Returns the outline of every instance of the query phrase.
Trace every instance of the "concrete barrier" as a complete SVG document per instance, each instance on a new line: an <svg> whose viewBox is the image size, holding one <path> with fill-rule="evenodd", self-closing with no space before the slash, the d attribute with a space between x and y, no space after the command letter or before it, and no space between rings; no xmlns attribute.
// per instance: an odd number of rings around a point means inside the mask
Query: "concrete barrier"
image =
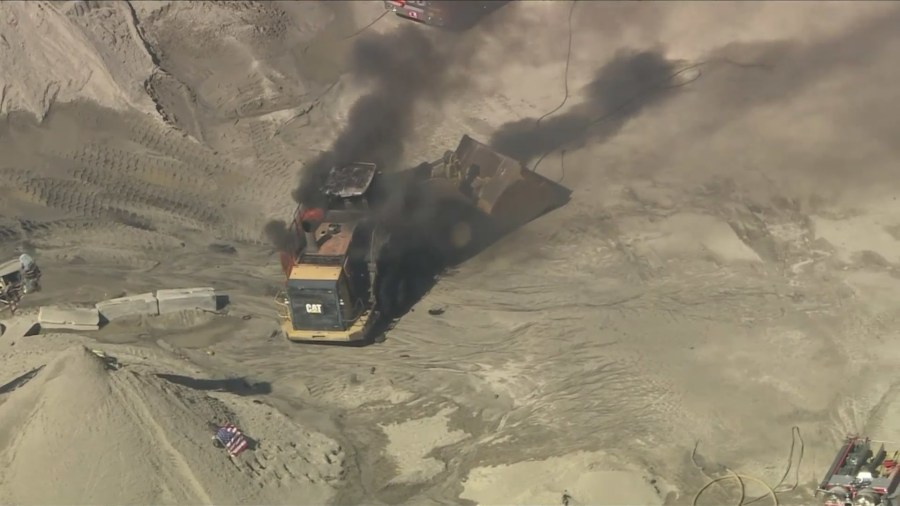
<svg viewBox="0 0 900 506"><path fill-rule="evenodd" d="M159 305L156 296L152 293L146 293L137 295L124 297L103 301L96 304L96 308L106 321L113 321L120 318L132 316L159 315Z"/></svg>
<svg viewBox="0 0 900 506"><path fill-rule="evenodd" d="M159 314L166 314L195 309L213 312L217 310L217 297L214 289L207 287L197 288L159 290L156 292Z"/></svg>
<svg viewBox="0 0 900 506"><path fill-rule="evenodd" d="M100 321L99 311L95 308L75 308L55 306L46 306L40 308L38 320L42 329L53 330L98 330Z"/></svg>
<svg viewBox="0 0 900 506"><path fill-rule="evenodd" d="M18 315L6 321L0 323L1 335L7 340L15 340L24 337L36 334L39 326L39 322L34 314Z"/></svg>

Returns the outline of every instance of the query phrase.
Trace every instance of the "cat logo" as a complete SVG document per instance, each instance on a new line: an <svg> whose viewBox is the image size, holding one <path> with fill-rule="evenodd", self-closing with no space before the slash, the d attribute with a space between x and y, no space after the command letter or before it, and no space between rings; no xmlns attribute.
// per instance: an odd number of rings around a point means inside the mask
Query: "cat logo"
<svg viewBox="0 0 900 506"><path fill-rule="evenodd" d="M307 313L314 314L321 314L322 312L322 305L320 304L306 304L306 309Z"/></svg>

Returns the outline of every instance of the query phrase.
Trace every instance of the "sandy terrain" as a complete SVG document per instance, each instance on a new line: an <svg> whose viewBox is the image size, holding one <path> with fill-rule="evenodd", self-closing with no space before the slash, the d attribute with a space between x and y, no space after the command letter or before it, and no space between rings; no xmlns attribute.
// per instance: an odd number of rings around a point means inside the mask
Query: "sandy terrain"
<svg viewBox="0 0 900 506"><path fill-rule="evenodd" d="M698 490L728 468L778 486L780 504L811 504L813 491L845 432L861 431L879 439L897 439L900 275L900 182L893 173L899 156L900 7L889 2L578 3L573 18L566 105L534 126L564 98L569 3L511 2L460 36L385 16L360 35L353 34L383 13L380 2L0 2L0 260L26 250L42 264L44 290L26 299L20 316L4 321L0 349L0 502L19 504L323 504L571 504L690 504ZM536 170L574 189L573 202L510 235L447 275L380 343L362 348L301 346L279 337L273 297L282 278L276 252L263 231L268 220L289 216L301 171L361 132L379 141L366 153L405 166L436 158L466 133L534 163L547 151ZM127 293L211 285L231 295L227 315L181 315L117 322L91 334L25 334L42 303L89 303ZM210 442L207 422L237 422L260 444L234 464ZM708 489L698 504L737 504L737 485ZM389 80L367 61L386 61L416 80ZM92 349L116 358L119 368L110 368ZM376 48L401 48L395 61ZM447 308L439 317L424 310L435 304ZM803 444L790 451L797 426Z"/></svg>

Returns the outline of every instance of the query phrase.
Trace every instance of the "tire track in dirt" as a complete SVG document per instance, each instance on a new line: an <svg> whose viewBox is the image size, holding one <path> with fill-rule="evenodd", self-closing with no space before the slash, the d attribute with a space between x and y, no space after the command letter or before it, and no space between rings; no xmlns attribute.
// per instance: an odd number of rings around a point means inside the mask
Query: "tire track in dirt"
<svg viewBox="0 0 900 506"><path fill-rule="evenodd" d="M258 170L252 172L252 187L259 189L258 198L264 201L278 201L289 197L289 192L285 192L285 182L294 180L297 171L291 168L297 161L287 159L285 155L286 149L276 137L277 128L273 122L268 120L259 119L249 121L249 139L256 157Z"/></svg>
<svg viewBox="0 0 900 506"><path fill-rule="evenodd" d="M169 156L186 164L203 176L203 180L210 182L212 187L216 187L216 177L225 175L228 171L225 164L208 148L192 140L185 134L170 128L165 128L142 117L130 115L125 120L125 132L128 139L154 152Z"/></svg>
<svg viewBox="0 0 900 506"><path fill-rule="evenodd" d="M59 108L57 117L40 128L25 129L19 134L33 140L40 147L27 164L39 169L25 171L14 166L0 168L5 190L13 199L37 204L76 217L95 221L94 227L101 228L109 223L119 223L145 230L157 230L181 237L189 231L200 231L225 239L262 242L262 226L265 216L255 204L262 200L240 195L251 183L227 164L218 154L175 131L139 115L123 115L83 104L68 104ZM67 136L68 142L54 142L59 135ZM11 229L3 233L10 236L15 235Z"/></svg>
<svg viewBox="0 0 900 506"><path fill-rule="evenodd" d="M284 181L289 180L290 163L276 148L270 152L277 153L274 157L263 155L253 161L254 167L247 172L246 167L230 166L230 162L217 153L172 130L148 129L142 120L134 119L130 128L130 138L148 149L167 157L176 160L176 165L187 167L186 173L190 173L199 193L198 202L208 201L205 212L191 208L197 218L212 223L209 229L231 239L261 244L265 242L261 232L263 223L272 214L268 208L271 202L290 197L283 192ZM254 129L262 140L272 133ZM168 166L170 170L179 168Z"/></svg>
<svg viewBox="0 0 900 506"><path fill-rule="evenodd" d="M146 269L152 267L175 251L181 248L181 241L170 235L135 228L119 224L90 225L85 226L81 223L68 225L64 222L57 222L46 228L46 232L34 234L30 238L33 245L41 250L41 258L49 258L61 263L89 261L107 266L126 266L138 269ZM122 244L132 245L133 250L123 250Z"/></svg>
<svg viewBox="0 0 900 506"><path fill-rule="evenodd" d="M712 333L721 330L731 339L740 339L743 334L727 334L740 326L741 316L763 321L780 316L782 295L765 283L717 271L693 275L688 282L658 276L638 285L611 278L609 287L597 282L585 287L581 273L568 268L544 270L538 283L526 264L491 269L491 287L468 269L440 281L434 291L389 335L390 345L358 349L352 355L328 349L271 344L260 350L241 349L240 362L251 369L267 368L267 374L288 384L301 364L329 363L335 371L303 378L298 390L317 403L355 399L351 423L364 424L378 418L377 407L387 405L398 418L421 418L427 406L442 400L462 406L456 422L478 437L479 431L495 436L491 446L465 442L443 450L441 455L453 455L455 469L506 462L599 447L638 453L650 463L652 449L692 443L682 438L696 436L713 439L728 431L719 417L704 422L689 380L679 380L695 360L687 350L700 331L713 325ZM655 322L647 335L633 332L635 319ZM425 315L423 309L433 304L448 307L447 314L436 317ZM662 441L660 434L678 434L679 441ZM390 397L404 391L411 394L409 401ZM360 364L379 364L371 374ZM607 265L606 275L620 268ZM498 410L508 415L498 420Z"/></svg>
<svg viewBox="0 0 900 506"><path fill-rule="evenodd" d="M119 200L130 202L132 206L139 207L134 204L143 204L144 210L153 209L168 222L183 224L193 221L198 228L214 228L222 223L222 218L217 209L203 203L212 200L212 197L191 192L189 186L185 186L185 191L177 191L148 181L142 185L137 185L128 177L117 176L113 174L114 166L113 162L105 162L92 167L83 166L75 170L74 178L94 186L104 188L105 192L118 196Z"/></svg>
<svg viewBox="0 0 900 506"><path fill-rule="evenodd" d="M28 181L23 185L22 190L36 201L52 209L62 210L80 217L111 221L128 225L137 228L148 230L152 229L154 225L150 221L127 209L127 203L119 197L111 194L103 195L95 188L81 188L70 181L47 178L35 178Z"/></svg>
<svg viewBox="0 0 900 506"><path fill-rule="evenodd" d="M56 255L68 260L78 256L78 244L86 244L113 251L120 251L123 242L140 245L141 251L152 253L157 252L169 252L180 246L181 242L170 235L141 229L117 223L100 223L88 218L71 218L44 222L23 219L9 220L7 224L0 226L0 244L7 244L26 239L35 247L42 249L47 254ZM130 258L135 254L131 252L117 255L123 258Z"/></svg>

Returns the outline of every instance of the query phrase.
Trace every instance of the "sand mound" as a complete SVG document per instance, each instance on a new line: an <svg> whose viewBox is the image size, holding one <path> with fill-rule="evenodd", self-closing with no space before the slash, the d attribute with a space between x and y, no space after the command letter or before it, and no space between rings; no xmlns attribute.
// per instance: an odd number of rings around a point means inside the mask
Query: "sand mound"
<svg viewBox="0 0 900 506"><path fill-rule="evenodd" d="M0 78L0 114L16 111L27 111L42 119L55 101L69 102L78 99L88 99L112 108L121 109L129 105L145 112L154 112L155 106L142 88L154 69L151 57L146 51L133 22L134 18L127 3L105 3L76 1L72 2L0 2L0 37L0 68L5 69Z"/></svg>
<svg viewBox="0 0 900 506"><path fill-rule="evenodd" d="M80 345L64 351L46 365L12 382L16 385L0 397L0 461L3 467L0 503L15 504L173 504L274 503L295 501L298 496L319 504L331 497L331 487L324 482L340 479L342 456L338 447L322 436L303 431L261 404L243 402L229 403L130 367L111 368L106 361ZM243 453L236 464L211 443L208 421L236 421L257 441L256 449ZM295 443L284 437L302 438Z"/></svg>
<svg viewBox="0 0 900 506"><path fill-rule="evenodd" d="M199 137L191 110L199 107L203 112L234 119L304 106L309 89L301 72L303 52L315 35L330 22L330 11L318 2L300 2L291 10L300 11L292 18L280 5L263 2L199 2L149 3L139 2L134 5L147 43L157 57L163 71L148 83L147 89L179 126Z"/></svg>

